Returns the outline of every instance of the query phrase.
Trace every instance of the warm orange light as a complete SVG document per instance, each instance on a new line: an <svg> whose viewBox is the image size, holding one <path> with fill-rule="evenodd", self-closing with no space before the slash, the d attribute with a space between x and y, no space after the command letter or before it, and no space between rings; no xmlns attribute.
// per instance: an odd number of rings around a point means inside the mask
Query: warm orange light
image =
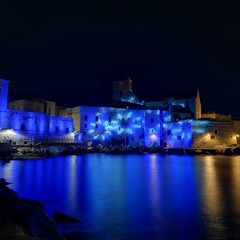
<svg viewBox="0 0 240 240"><path fill-rule="evenodd" d="M151 140L155 141L157 138L158 137L154 134L153 134L150 136Z"/></svg>
<svg viewBox="0 0 240 240"><path fill-rule="evenodd" d="M239 137L238 133L236 136L237 137Z"/></svg>

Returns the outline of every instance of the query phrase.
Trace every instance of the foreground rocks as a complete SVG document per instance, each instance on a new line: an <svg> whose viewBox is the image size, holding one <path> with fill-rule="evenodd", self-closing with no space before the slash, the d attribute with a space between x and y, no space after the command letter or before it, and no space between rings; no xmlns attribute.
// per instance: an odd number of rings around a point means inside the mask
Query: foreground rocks
<svg viewBox="0 0 240 240"><path fill-rule="evenodd" d="M36 201L30 201L20 197L12 190L7 186L8 184L2 177L0 180L0 239L3 240L64 240L64 238L57 228L55 223L49 218L43 209L42 205Z"/></svg>
<svg viewBox="0 0 240 240"><path fill-rule="evenodd" d="M61 212L57 211L55 212L54 212L53 216L55 221L58 223L74 223L79 222L81 221L77 219Z"/></svg>

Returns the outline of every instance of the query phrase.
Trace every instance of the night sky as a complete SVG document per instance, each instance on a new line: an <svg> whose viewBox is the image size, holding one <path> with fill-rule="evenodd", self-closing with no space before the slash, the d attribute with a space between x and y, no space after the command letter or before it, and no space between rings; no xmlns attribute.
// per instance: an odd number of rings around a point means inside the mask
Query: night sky
<svg viewBox="0 0 240 240"><path fill-rule="evenodd" d="M0 7L0 77L10 81L9 100L40 98L56 101L60 104L68 103L72 107L90 102L107 103L112 96L112 81L118 81L129 75L133 81L133 90L138 96L143 97L147 95L159 96L168 90L181 91L199 89L204 112L211 111L240 117L240 97L238 85L240 77L240 28L239 7L217 3L205 5L201 2L192 1L195 5L182 5L182 1L161 4L157 1L130 1L126 0L98 1L89 0L85 1L21 1L1 0Z"/></svg>

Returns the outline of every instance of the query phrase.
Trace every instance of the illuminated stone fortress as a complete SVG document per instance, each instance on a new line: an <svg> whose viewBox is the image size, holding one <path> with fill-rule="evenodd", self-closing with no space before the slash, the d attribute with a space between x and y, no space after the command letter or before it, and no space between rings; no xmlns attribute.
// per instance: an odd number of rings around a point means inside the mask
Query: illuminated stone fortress
<svg viewBox="0 0 240 240"><path fill-rule="evenodd" d="M75 135L76 135L75 141L84 142L93 141L105 144L115 141L121 141L126 145L143 145L148 147L156 144L163 147L172 148L213 148L219 145L229 145L237 144L239 128L238 121L234 121L229 118L225 119L211 117L202 115L200 95L198 90L190 96L180 97L182 96L170 96L161 100L147 101L142 101L132 92L132 80L128 78L121 81L117 81L113 82L113 98L115 107L89 106L79 106L62 111L63 116L72 116L74 120Z"/></svg>
<svg viewBox="0 0 240 240"><path fill-rule="evenodd" d="M41 102L21 100L15 102L9 103L10 108L8 108L8 87L9 81L0 79L0 142L10 141L14 144L19 145L26 145L35 144L39 142L74 142L74 133L73 120L71 117L67 117L55 116L55 109L52 102ZM42 106L44 105L47 109L48 113L44 113ZM31 108L27 111L24 111L25 108Z"/></svg>
<svg viewBox="0 0 240 240"><path fill-rule="evenodd" d="M0 141L10 140L18 145L22 142L29 143L46 142L66 142L85 143L90 142L98 144L107 145L113 142L120 142L125 146L145 146L149 147L155 145L170 148L213 148L219 145L233 145L238 143L239 121L234 121L230 118L213 117L201 112L201 104L199 90L190 96L169 96L162 99L141 101L132 91L132 80L128 78L121 81L117 81L113 82L113 97L114 103L109 106L80 106L69 108L58 106L53 101L39 100L32 101L23 99L7 103L8 89L8 81L0 79Z"/></svg>

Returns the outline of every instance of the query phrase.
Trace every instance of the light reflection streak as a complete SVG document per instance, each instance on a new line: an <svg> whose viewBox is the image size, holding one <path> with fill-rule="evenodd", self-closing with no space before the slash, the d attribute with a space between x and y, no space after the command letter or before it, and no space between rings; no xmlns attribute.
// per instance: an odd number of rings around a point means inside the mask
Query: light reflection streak
<svg viewBox="0 0 240 240"><path fill-rule="evenodd" d="M77 189L78 175L77 160L77 156L75 155L71 155L69 161L70 161L69 170L69 176L68 174L69 180L69 185L68 194L69 202L73 202L75 203L78 201L77 198L77 193L78 193ZM71 204L69 206L69 210L70 212L74 212L75 208L75 204Z"/></svg>
<svg viewBox="0 0 240 240"><path fill-rule="evenodd" d="M158 155L154 154L153 153L150 157L150 196L152 209L152 213L154 217L154 219L160 220L160 211L159 213L160 205L160 188L159 181L158 162Z"/></svg>
<svg viewBox="0 0 240 240"><path fill-rule="evenodd" d="M232 198L234 202L234 204L233 204L237 213L240 214L240 157L237 157L233 159L232 164L233 165L232 170L232 182L233 186L232 187L233 191L233 195Z"/></svg>
<svg viewBox="0 0 240 240"><path fill-rule="evenodd" d="M204 175L204 179L203 194L205 205L205 213L210 216L212 222L214 219L218 219L221 211L222 201L221 203L219 184L218 186L217 181L218 183L216 170L214 164L215 164L215 160L213 156L206 156L206 159L204 167L205 167Z"/></svg>
<svg viewBox="0 0 240 240"><path fill-rule="evenodd" d="M3 178L6 179L11 179L11 177L13 174L13 167L16 165L10 164L6 164L3 169Z"/></svg>

